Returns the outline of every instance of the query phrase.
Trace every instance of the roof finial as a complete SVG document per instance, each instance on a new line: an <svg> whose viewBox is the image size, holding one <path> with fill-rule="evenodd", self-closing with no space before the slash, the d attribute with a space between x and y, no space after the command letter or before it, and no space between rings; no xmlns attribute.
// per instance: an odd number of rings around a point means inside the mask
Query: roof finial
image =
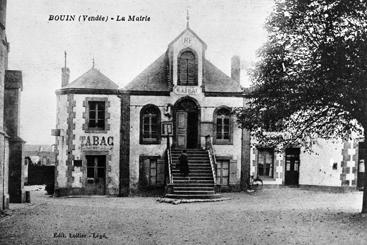
<svg viewBox="0 0 367 245"><path fill-rule="evenodd" d="M68 52L64 51L64 66L66 69L67 65L67 53Z"/></svg>
<svg viewBox="0 0 367 245"><path fill-rule="evenodd" d="M186 18L187 22L186 24L186 28L189 28L189 18L190 20L189 15L189 10L187 7L187 14Z"/></svg>
<svg viewBox="0 0 367 245"><path fill-rule="evenodd" d="M93 56L92 63L92 68L96 67L95 66L95 60Z"/></svg>

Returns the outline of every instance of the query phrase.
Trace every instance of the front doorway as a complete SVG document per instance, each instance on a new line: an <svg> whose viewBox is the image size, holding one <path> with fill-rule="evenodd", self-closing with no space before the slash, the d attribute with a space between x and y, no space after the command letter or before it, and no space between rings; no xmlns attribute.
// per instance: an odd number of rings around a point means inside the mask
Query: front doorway
<svg viewBox="0 0 367 245"><path fill-rule="evenodd" d="M300 149L298 148L288 148L290 149L286 149L285 168L285 185L299 185L299 177L300 157Z"/></svg>
<svg viewBox="0 0 367 245"><path fill-rule="evenodd" d="M175 140L175 146L178 148L195 148L199 147L199 136L198 138L199 132L199 109L196 103L193 99L189 98L185 98L175 103L174 110Z"/></svg>
<svg viewBox="0 0 367 245"><path fill-rule="evenodd" d="M86 194L91 195L105 195L106 165L106 155L88 155L86 156L87 164L87 178L85 187L86 193Z"/></svg>

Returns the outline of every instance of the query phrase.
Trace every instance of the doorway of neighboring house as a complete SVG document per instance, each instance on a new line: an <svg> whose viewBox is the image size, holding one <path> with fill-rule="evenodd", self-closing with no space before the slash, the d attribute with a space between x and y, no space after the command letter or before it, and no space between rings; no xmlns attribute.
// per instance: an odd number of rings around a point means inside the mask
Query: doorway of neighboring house
<svg viewBox="0 0 367 245"><path fill-rule="evenodd" d="M357 188L359 189L363 189L364 183L365 177L366 179L365 172L365 162L367 159L367 143L365 142L360 142L359 145L358 154L358 158L357 177Z"/></svg>
<svg viewBox="0 0 367 245"><path fill-rule="evenodd" d="M175 144L177 148L197 148L199 144L198 139L199 141L198 135L199 115L199 111L198 107L194 101L190 98L186 98L181 100L175 104L174 108L175 118L174 116L175 122Z"/></svg>
<svg viewBox="0 0 367 245"><path fill-rule="evenodd" d="M285 185L299 185L299 177L300 157L300 149L298 148L288 148L287 150L286 148L285 167Z"/></svg>
<svg viewBox="0 0 367 245"><path fill-rule="evenodd" d="M105 195L106 175L106 155L88 155L86 156L87 164L87 171L86 190L86 194L91 195Z"/></svg>

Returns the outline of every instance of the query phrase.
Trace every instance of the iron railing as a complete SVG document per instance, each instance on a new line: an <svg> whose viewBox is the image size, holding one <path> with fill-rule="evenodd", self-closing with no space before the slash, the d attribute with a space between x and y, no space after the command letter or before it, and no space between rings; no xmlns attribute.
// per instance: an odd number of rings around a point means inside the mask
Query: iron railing
<svg viewBox="0 0 367 245"><path fill-rule="evenodd" d="M212 137L208 135L205 137L206 143L206 149L208 152L211 167L214 183L215 185L216 183L216 170L217 164L216 162L215 151L212 144Z"/></svg>

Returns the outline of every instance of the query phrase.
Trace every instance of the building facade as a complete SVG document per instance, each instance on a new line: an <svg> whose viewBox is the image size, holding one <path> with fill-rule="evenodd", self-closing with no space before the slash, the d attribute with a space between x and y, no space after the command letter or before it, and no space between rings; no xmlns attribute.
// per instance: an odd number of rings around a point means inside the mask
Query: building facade
<svg viewBox="0 0 367 245"><path fill-rule="evenodd" d="M0 3L0 89L0 200L0 210L8 208L9 202L24 202L25 198L24 188L23 172L22 170L24 166L23 155L23 148L24 142L19 136L19 130L20 96L23 86L22 75L21 71L8 70L8 62L9 44L6 37L6 11L7 1L3 0Z"/></svg>
<svg viewBox="0 0 367 245"><path fill-rule="evenodd" d="M57 154L55 191L56 195L83 194L100 194L117 195L119 190L119 166L120 148L119 144L120 130L120 103L118 86L95 68L93 68L69 84L69 69L65 66L62 70L62 88L57 91L57 129L54 135L57 135L56 140Z"/></svg>
<svg viewBox="0 0 367 245"><path fill-rule="evenodd" d="M53 132L56 137L57 158L55 187L56 195L83 194L103 194L124 196L143 190L147 187L163 187L182 180L175 175L174 160L179 152L186 150L196 159L204 163L208 161L208 168L191 163L195 171L190 179L203 180L208 179L221 190L240 190L249 175L257 175L264 179L264 184L275 185L306 185L310 186L355 187L357 183L358 142L330 142L318 141L315 150L318 154L309 154L298 148L290 148L280 153L274 149L252 144L249 132L239 128L233 113L234 108L245 106L246 102L243 95L247 91L240 86L240 57L234 56L231 61L231 77L227 75L206 59L207 44L187 25L186 29L171 42L165 52L126 86L119 89L117 85L99 71L93 68L69 84L69 69L65 66L62 70L62 88L56 91L58 104L57 111L57 127ZM199 171L208 171L205 176Z"/></svg>
<svg viewBox="0 0 367 245"><path fill-rule="evenodd" d="M349 141L337 140L330 140L316 139L311 153L301 148L289 148L281 152L274 148L269 148L262 146L253 146L251 150L251 175L258 176L264 181L264 184L273 185L283 185L296 186L337 189L341 190L346 189L354 189L363 186L364 164L365 156L359 152L362 139L355 138Z"/></svg>

